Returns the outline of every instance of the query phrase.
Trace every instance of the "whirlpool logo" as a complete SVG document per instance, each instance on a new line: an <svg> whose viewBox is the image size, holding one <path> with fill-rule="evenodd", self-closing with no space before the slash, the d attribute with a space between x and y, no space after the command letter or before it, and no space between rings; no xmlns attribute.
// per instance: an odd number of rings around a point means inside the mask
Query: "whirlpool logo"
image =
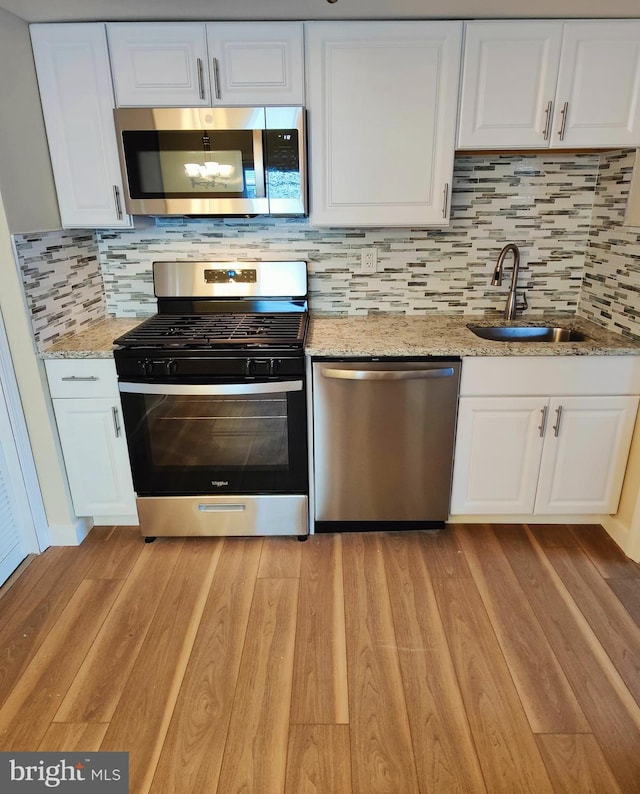
<svg viewBox="0 0 640 794"><path fill-rule="evenodd" d="M12 753L2 752L0 756L0 791L7 794L36 794L54 789L61 794L128 794L128 752L67 753Z"/></svg>

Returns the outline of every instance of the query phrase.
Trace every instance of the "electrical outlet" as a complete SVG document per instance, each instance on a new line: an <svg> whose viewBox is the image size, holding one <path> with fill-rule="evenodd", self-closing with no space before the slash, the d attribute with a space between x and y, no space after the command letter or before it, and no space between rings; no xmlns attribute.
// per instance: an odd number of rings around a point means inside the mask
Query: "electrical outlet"
<svg viewBox="0 0 640 794"><path fill-rule="evenodd" d="M366 273L377 273L377 250L375 247L361 248L361 272Z"/></svg>

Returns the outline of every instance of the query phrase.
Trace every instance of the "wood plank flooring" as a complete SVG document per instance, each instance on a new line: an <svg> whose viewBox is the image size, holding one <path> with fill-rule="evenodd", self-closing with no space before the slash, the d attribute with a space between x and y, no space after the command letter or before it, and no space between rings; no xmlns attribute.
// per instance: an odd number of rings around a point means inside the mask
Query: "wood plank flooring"
<svg viewBox="0 0 640 794"><path fill-rule="evenodd" d="M146 545L135 528L95 528L79 548L52 548L34 559L0 591L0 750L83 751L128 750L131 794L395 794L640 793L640 566L626 559L600 526L456 525L439 532L375 533L312 536L305 544L289 538L166 538Z"/></svg>

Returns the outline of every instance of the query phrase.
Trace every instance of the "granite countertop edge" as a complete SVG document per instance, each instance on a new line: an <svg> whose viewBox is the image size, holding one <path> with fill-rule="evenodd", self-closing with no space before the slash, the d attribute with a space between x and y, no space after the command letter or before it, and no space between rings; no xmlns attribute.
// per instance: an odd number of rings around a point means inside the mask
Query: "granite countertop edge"
<svg viewBox="0 0 640 794"><path fill-rule="evenodd" d="M305 351L311 357L355 358L373 356L396 357L451 356L529 356L640 355L640 342L610 331L590 320L573 315L549 315L521 318L511 323L488 315L413 315L377 314L365 316L339 315L316 315L312 313ZM114 349L113 341L143 321L146 317L105 318L60 337L39 352L42 358L112 358ZM582 342L545 343L489 341L476 336L468 329L467 325L554 325L579 330L588 338Z"/></svg>

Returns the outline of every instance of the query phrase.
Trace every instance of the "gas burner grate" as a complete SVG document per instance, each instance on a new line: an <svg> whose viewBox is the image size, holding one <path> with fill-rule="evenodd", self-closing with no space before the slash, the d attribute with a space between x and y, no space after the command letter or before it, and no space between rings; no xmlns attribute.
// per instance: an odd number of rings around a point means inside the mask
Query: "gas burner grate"
<svg viewBox="0 0 640 794"><path fill-rule="evenodd" d="M204 315L156 315L144 321L130 332L115 340L115 344L125 347L165 348L184 349L227 345L232 347L253 346L303 346L306 319L306 313L215 313Z"/></svg>

